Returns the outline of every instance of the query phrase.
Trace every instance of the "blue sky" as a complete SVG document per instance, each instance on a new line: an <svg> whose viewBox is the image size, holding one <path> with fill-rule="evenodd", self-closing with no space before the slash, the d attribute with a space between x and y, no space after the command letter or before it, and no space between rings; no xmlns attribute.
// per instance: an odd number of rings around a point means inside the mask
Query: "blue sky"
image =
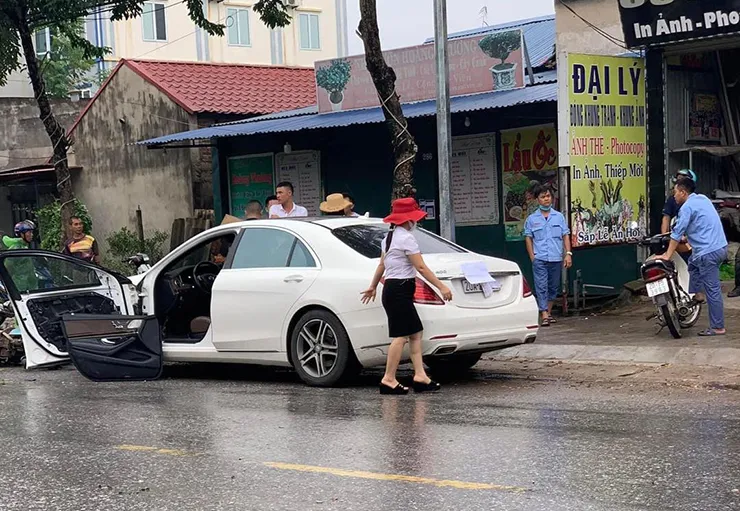
<svg viewBox="0 0 740 511"><path fill-rule="evenodd" d="M379 24L383 49L390 49L421 44L428 37L433 36L433 0L377 0ZM479 13L483 7L487 7L487 22L493 24L554 13L554 0L447 0L448 18L448 31L453 32L482 26L482 19ZM359 0L347 0L348 11L349 39L350 54L363 54L362 42L355 33L359 20Z"/></svg>

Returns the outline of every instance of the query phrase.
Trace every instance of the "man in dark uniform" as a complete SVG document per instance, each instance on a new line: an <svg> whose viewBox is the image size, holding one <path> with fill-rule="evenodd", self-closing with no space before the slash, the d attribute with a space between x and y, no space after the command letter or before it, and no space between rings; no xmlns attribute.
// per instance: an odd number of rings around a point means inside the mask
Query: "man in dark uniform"
<svg viewBox="0 0 740 511"><path fill-rule="evenodd" d="M667 233L671 231L671 222L678 214L680 207L675 200L672 190L671 193L666 200L663 210L663 215L661 225L661 233ZM686 177L692 180L696 183L697 181L696 175L691 169L680 169L672 180L673 184L681 177Z"/></svg>
<svg viewBox="0 0 740 511"><path fill-rule="evenodd" d="M677 217L680 207L674 197L672 190L664 205L661 226L661 233L666 233L670 232L672 228L671 223L673 219ZM672 180L674 186L678 179L685 178L691 179L695 184L697 181L697 177L693 170L689 169L681 169L676 174ZM682 257L687 264L692 249L688 243L681 243L677 250L678 254Z"/></svg>

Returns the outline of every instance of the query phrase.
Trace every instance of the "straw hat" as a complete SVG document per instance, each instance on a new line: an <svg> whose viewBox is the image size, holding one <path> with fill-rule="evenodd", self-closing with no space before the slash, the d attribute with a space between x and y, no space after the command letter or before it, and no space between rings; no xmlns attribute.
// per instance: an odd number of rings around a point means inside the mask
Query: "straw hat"
<svg viewBox="0 0 740 511"><path fill-rule="evenodd" d="M383 222L397 225L401 225L408 221L419 222L427 216L427 213L419 208L418 204L415 199L410 197L395 200L392 204L392 211L390 215L384 218Z"/></svg>
<svg viewBox="0 0 740 511"><path fill-rule="evenodd" d="M334 193L327 196L325 201L320 204L320 211L324 213L335 213L343 211L346 207L353 206L351 202L344 198L343 194L339 193Z"/></svg>

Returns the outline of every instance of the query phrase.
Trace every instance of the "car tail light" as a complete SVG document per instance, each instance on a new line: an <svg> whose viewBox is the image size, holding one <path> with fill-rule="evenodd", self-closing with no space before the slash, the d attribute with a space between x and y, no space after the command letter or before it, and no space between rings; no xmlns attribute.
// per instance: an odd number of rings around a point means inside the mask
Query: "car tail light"
<svg viewBox="0 0 740 511"><path fill-rule="evenodd" d="M652 282L663 278L667 275L664 270L658 267L654 267L646 270L643 275L644 282Z"/></svg>
<svg viewBox="0 0 740 511"><path fill-rule="evenodd" d="M426 282L416 277L416 287L414 295L414 302L419 304L438 305L444 305L444 302Z"/></svg>
<svg viewBox="0 0 740 511"><path fill-rule="evenodd" d="M532 291L525 277L523 276L522 275L523 285L523 297L525 298L531 296L532 296Z"/></svg>

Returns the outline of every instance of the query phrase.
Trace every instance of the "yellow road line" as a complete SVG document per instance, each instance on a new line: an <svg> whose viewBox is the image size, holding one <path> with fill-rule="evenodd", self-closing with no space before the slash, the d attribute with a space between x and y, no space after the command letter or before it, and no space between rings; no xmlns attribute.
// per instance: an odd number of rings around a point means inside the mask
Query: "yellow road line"
<svg viewBox="0 0 740 511"><path fill-rule="evenodd" d="M158 454L174 456L185 456L192 455L195 453L190 453L182 450L161 448L149 446L131 445L119 445L114 448L120 450L138 452L152 452Z"/></svg>
<svg viewBox="0 0 740 511"><path fill-rule="evenodd" d="M275 462L265 462L264 465L275 469L328 474L340 477L345 477L387 481L392 481L423 484L441 487L448 487L467 490L489 490L506 491L519 493L527 491L522 487L484 483L468 482L452 480L444 480L422 477L397 474L388 474L372 472L332 468Z"/></svg>

